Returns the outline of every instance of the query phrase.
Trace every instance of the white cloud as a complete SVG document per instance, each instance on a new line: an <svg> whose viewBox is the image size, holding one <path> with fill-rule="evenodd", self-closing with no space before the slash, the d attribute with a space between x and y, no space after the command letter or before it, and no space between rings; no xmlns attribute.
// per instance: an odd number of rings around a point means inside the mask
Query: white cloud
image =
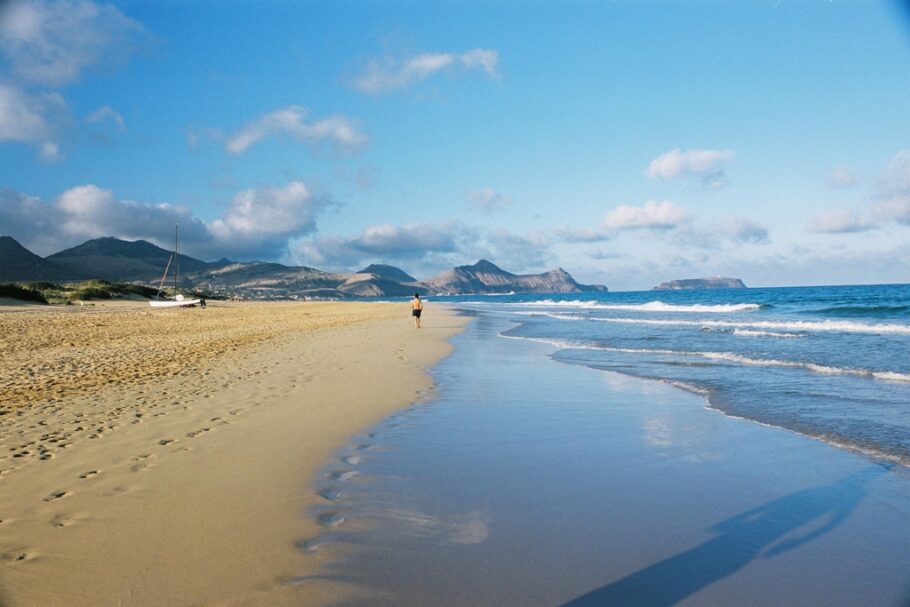
<svg viewBox="0 0 910 607"><path fill-rule="evenodd" d="M285 252L289 238L306 236L316 230L315 216L327 204L324 199L313 194L302 182L292 182L283 187L241 191L234 198L223 217L208 222L194 216L191 210L185 207L163 203L157 204L117 199L112 191L89 184L65 190L54 202L46 203L36 198L9 191L0 192L0 223L4 231L38 254L46 255L97 237L112 236L129 240L143 239L168 247L175 222L179 223L187 254L203 255L275 258Z"/></svg>
<svg viewBox="0 0 910 607"><path fill-rule="evenodd" d="M493 212L502 210L513 204L513 199L506 195L500 193L489 187L477 190L467 191L466 196L471 206L485 212Z"/></svg>
<svg viewBox="0 0 910 607"><path fill-rule="evenodd" d="M905 225L910 225L910 197L895 197L873 206L873 211L876 216L886 220L890 220Z"/></svg>
<svg viewBox="0 0 910 607"><path fill-rule="evenodd" d="M40 146L39 156L43 159L49 161L59 160L60 156L59 144L52 142L46 142Z"/></svg>
<svg viewBox="0 0 910 607"><path fill-rule="evenodd" d="M354 237L324 236L312 239L297 239L290 245L290 256L293 263L301 263L306 265L325 266L341 270L350 270L369 261L423 263L435 256L447 257L471 246L479 238L475 231L459 222L443 222L438 224L409 224L401 226L386 224L370 226Z"/></svg>
<svg viewBox="0 0 910 607"><path fill-rule="evenodd" d="M651 179L671 180L681 176L693 176L700 179L703 186L709 189L714 189L725 184L724 164L735 157L735 152L731 150L707 150L699 149L683 150L676 148L659 156L651 161L645 175Z"/></svg>
<svg viewBox="0 0 910 607"><path fill-rule="evenodd" d="M353 88L366 94L379 94L413 85L443 71L470 70L481 70L492 78L498 77L499 56L497 50L477 48L461 54L447 53L426 53L399 59L387 58L371 60L360 74L351 79L350 83Z"/></svg>
<svg viewBox="0 0 910 607"><path fill-rule="evenodd" d="M757 223L747 219L738 217L734 217L726 220L721 223L721 231L731 240L735 242L744 243L763 244L769 242L768 232L767 228Z"/></svg>
<svg viewBox="0 0 910 607"><path fill-rule="evenodd" d="M367 227L359 236L352 240L350 244L358 250L372 255L419 256L428 250L436 252L450 252L456 250L456 237L457 227L453 224L442 224L438 225L424 224L409 224L402 226L384 224Z"/></svg>
<svg viewBox="0 0 910 607"><path fill-rule="evenodd" d="M836 210L829 212L820 214L811 219L807 227L808 230L813 232L830 234L845 233L853 233L866 231L877 228L875 224L868 220L859 216L853 210Z"/></svg>
<svg viewBox="0 0 910 607"><path fill-rule="evenodd" d="M289 262L343 271L354 270L373 261L404 265L411 274L419 276L435 275L440 271L486 258L513 272L537 271L553 258L550 253L550 241L546 234L538 232L522 235L503 230L483 231L457 221L399 225L385 224L370 226L353 237L325 236L294 240L289 248Z"/></svg>
<svg viewBox="0 0 910 607"><path fill-rule="evenodd" d="M219 243L244 243L244 249L261 250L264 244L272 241L286 239L291 235L300 236L314 232L316 228L315 215L326 204L323 200L313 195L304 183L296 181L279 188L249 189L239 192L232 201L223 218L213 220L207 228ZM273 242L277 247L280 242Z"/></svg>
<svg viewBox="0 0 910 607"><path fill-rule="evenodd" d="M827 180L828 187L832 189L847 189L857 184L860 180L860 176L855 172L848 168L843 166L839 166L832 171Z"/></svg>
<svg viewBox="0 0 910 607"><path fill-rule="evenodd" d="M565 242L574 243L589 243L598 242L610 239L612 235L605 230L600 229L582 228L578 228L570 226L562 226L555 229L553 233L557 238Z"/></svg>
<svg viewBox="0 0 910 607"><path fill-rule="evenodd" d="M496 263L516 273L532 272L539 271L553 259L549 250L550 240L543 232L533 232L525 236L512 233L507 230L496 230L486 236L486 241L493 250L493 257Z"/></svg>
<svg viewBox="0 0 910 607"><path fill-rule="evenodd" d="M103 105L86 117L86 123L99 123L109 119L113 121L121 132L125 132L125 122L121 114L117 112L109 106Z"/></svg>
<svg viewBox="0 0 910 607"><path fill-rule="evenodd" d="M872 208L875 215L881 219L893 221L905 225L910 225L910 150L905 150L900 152L893 158L879 182L877 198L882 202L874 204Z"/></svg>
<svg viewBox="0 0 910 607"><path fill-rule="evenodd" d="M326 142L337 151L348 152L355 151L367 143L368 139L359 129L355 123L341 115L337 115L311 122L306 121L308 110L301 106L293 105L267 113L241 128L238 132L229 138L226 144L226 150L233 154L243 153L252 145L265 138L275 135L287 135L314 147Z"/></svg>
<svg viewBox="0 0 910 607"><path fill-rule="evenodd" d="M609 212L605 218L604 225L608 230L651 229L672 229L689 220L684 210L672 201L657 202L648 200L643 207L635 207L622 205Z"/></svg>
<svg viewBox="0 0 910 607"><path fill-rule="evenodd" d="M131 53L134 42L143 32L142 27L110 4L97 4L89 0L13 0L0 4L0 64L5 68L0 87L0 142L19 142L36 145L41 160L57 160L60 156L60 123L67 119L66 103L59 92L52 90L75 83L86 70L94 66L122 62Z"/></svg>
<svg viewBox="0 0 910 607"><path fill-rule="evenodd" d="M0 10L0 53L5 55L17 77L24 81L38 86L61 87L75 82L84 70L92 66L121 59L130 52L133 37L143 29L137 22L127 17L111 4L99 4L86 0L13 0Z"/></svg>
<svg viewBox="0 0 910 607"><path fill-rule="evenodd" d="M56 140L56 126L62 119L66 106L62 96L56 93L44 93L28 94L16 87L0 83L0 142L20 142L38 146L40 156L45 159L55 159L59 154L59 147Z"/></svg>

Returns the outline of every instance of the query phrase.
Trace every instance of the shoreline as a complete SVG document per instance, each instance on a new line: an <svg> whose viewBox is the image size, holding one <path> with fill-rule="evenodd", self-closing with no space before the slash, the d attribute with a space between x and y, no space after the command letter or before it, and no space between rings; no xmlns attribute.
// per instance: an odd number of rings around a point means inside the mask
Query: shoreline
<svg viewBox="0 0 910 607"><path fill-rule="evenodd" d="M64 311L40 309L0 315L6 342L22 346L5 360L0 440L0 603L6 607L37 604L222 605L317 605L356 597L359 589L319 578L329 555L308 553L298 547L322 529L308 513L320 498L313 489L320 469L350 437L419 399L434 384L426 369L453 351L447 340L468 323L446 307L434 305L423 330L414 330L405 304L333 303L211 304L207 310L176 310L154 313L128 305ZM183 329L193 338L219 344L224 353L199 357L193 343L178 345L180 363L133 364L138 355L168 358L168 334ZM99 358L109 351L112 360L90 360L96 372L79 375L85 386L68 385L80 363L58 364L64 354L73 350ZM101 327L76 346L60 346L68 328L81 323ZM13 398L28 399L30 394L43 400L20 409L9 406ZM114 343L105 344L105 337L125 325Z"/></svg>
<svg viewBox="0 0 910 607"><path fill-rule="evenodd" d="M377 589L376 607L407 605L572 605L767 605L904 604L910 595L904 564L910 556L910 479L905 468L874 461L792 432L722 415L708 407L704 397L663 382L559 361L552 345L499 338L510 319L481 312L470 327L453 340L457 351L434 369L440 396L426 406L399 413L370 429L377 447L349 468L358 475L326 486L342 495L332 509L346 520L325 539L351 551L330 566L332 577ZM363 604L351 599L344 607Z"/></svg>

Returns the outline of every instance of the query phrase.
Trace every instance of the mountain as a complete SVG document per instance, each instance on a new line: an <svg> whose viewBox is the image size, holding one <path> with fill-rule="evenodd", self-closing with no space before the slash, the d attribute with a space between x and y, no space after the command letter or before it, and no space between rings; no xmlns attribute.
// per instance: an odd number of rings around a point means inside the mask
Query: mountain
<svg viewBox="0 0 910 607"><path fill-rule="evenodd" d="M577 283L568 272L560 268L540 274L526 275L516 275L501 269L490 261L482 260L471 266L460 266L424 281L433 292L441 294L486 294L515 292L536 293L606 292L608 287L601 285L585 285Z"/></svg>
<svg viewBox="0 0 910 607"><path fill-rule="evenodd" d="M127 241L112 237L105 237L87 241L80 245L51 255L45 259L75 274L110 281L152 281L160 278L163 274L172 253L144 240ZM181 275L196 272L217 266L182 254L178 256Z"/></svg>
<svg viewBox="0 0 910 607"><path fill-rule="evenodd" d="M653 288L652 290L685 290L708 289L742 289L747 288L740 278L714 277L707 277L705 278L674 280L669 282L665 282Z"/></svg>
<svg viewBox="0 0 910 607"><path fill-rule="evenodd" d="M204 289L218 294L233 295L262 299L286 299L296 295L304 297L308 296L337 297L336 287L344 281L343 276L303 266L291 267L276 263L256 261L252 262L237 262L221 267L212 267L188 275L188 280L198 289Z"/></svg>
<svg viewBox="0 0 910 607"><path fill-rule="evenodd" d="M44 259L28 250L10 236L0 236L0 282L50 281L77 280L85 277L82 274L68 270Z"/></svg>
<svg viewBox="0 0 910 607"><path fill-rule="evenodd" d="M402 270L393 266L382 264L372 264L356 273L358 274L373 274L379 278L401 283L417 283L419 281Z"/></svg>
<svg viewBox="0 0 910 607"><path fill-rule="evenodd" d="M607 291L603 285L580 285L562 268L540 274L518 275L506 271L483 259L471 266L460 266L423 282L400 269L386 264L373 264L355 273L335 273L304 266L292 266L262 261L234 262L224 258L216 262L207 262L184 255L179 255L181 284L218 295L263 299L351 298L358 297L408 297L416 293L427 294L537 292L542 293L571 293ZM144 240L130 241L109 237L91 240L43 259L27 250L10 237L0 237L0 281L64 281L94 278L115 282L142 282L157 284L172 256L171 252ZM168 275L173 277L173 264Z"/></svg>
<svg viewBox="0 0 910 607"><path fill-rule="evenodd" d="M325 272L317 269L303 266L286 266L278 263L249 262L232 264L191 274L188 278L196 288L205 289L217 294L236 295L259 299L317 298L407 296L417 292L428 293L427 287L398 268L384 265L373 265L355 274Z"/></svg>

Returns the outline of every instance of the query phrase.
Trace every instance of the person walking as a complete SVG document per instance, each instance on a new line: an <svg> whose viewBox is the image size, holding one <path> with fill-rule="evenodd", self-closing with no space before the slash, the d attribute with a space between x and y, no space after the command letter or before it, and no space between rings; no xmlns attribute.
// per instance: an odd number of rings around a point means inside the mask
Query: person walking
<svg viewBox="0 0 910 607"><path fill-rule="evenodd" d="M421 315L423 308L423 304L420 298L419 293L415 293L414 297L411 301L412 316L413 316L415 323L415 328L421 328Z"/></svg>

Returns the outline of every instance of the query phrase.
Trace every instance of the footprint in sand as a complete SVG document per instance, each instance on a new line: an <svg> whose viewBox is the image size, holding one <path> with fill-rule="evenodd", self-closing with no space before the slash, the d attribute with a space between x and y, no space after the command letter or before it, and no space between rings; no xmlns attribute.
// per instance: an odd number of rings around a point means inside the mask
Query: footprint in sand
<svg viewBox="0 0 910 607"><path fill-rule="evenodd" d="M310 553L317 551L322 546L333 543L332 538L325 536L319 536L306 540L302 540L295 543L296 548L302 551Z"/></svg>
<svg viewBox="0 0 910 607"><path fill-rule="evenodd" d="M330 511L320 514L317 518L318 523L323 526L333 528L339 526L345 521L345 517L341 513Z"/></svg>
<svg viewBox="0 0 910 607"><path fill-rule="evenodd" d="M176 439L161 439L158 444L164 446L176 442Z"/></svg>
<svg viewBox="0 0 910 607"><path fill-rule="evenodd" d="M17 549L1 554L0 555L0 564L8 564L16 562L25 561L29 559L30 555L26 550Z"/></svg>
<svg viewBox="0 0 910 607"><path fill-rule="evenodd" d="M83 473L78 477L81 479L86 479L96 475L100 473L100 471L96 470L91 470Z"/></svg>
<svg viewBox="0 0 910 607"><path fill-rule="evenodd" d="M328 479L335 481L346 481L360 473L353 470L337 470L337 471L330 473Z"/></svg>
<svg viewBox="0 0 910 607"><path fill-rule="evenodd" d="M337 489L333 489L329 488L318 492L318 495L324 499L330 502L334 502L341 498L343 494L343 492Z"/></svg>
<svg viewBox="0 0 910 607"><path fill-rule="evenodd" d="M57 527L66 527L71 525L75 522L73 518L63 515L58 515L53 517L50 522L52 526Z"/></svg>
<svg viewBox="0 0 910 607"><path fill-rule="evenodd" d="M62 498L69 493L66 491L57 491L52 493L43 499L43 501L48 502L54 501L58 499Z"/></svg>

